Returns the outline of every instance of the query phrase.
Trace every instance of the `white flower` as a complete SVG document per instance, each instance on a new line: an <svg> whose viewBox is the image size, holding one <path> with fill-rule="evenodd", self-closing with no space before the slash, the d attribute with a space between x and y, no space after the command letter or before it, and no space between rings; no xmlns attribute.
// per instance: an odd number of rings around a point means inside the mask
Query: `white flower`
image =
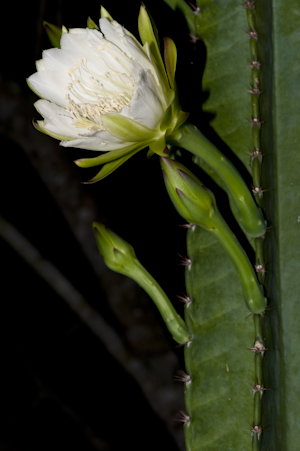
<svg viewBox="0 0 300 451"><path fill-rule="evenodd" d="M143 5L138 19L143 46L125 29L107 15L99 20L101 32L95 29L71 29L61 35L60 47L44 51L42 60L36 61L37 72L30 76L28 80L29 86L42 98L35 103L36 110L44 117L44 121L37 121L36 128L43 132L60 140L63 147L74 147L98 151L114 151L94 158L77 160L77 164L82 167L90 167L109 162L92 181L98 180L109 174L139 150L149 146L152 152L162 154L166 144L165 138L187 118L180 110L174 88L174 78L176 63L176 49L173 41L167 39L166 44L168 58L166 62L167 74L163 64L149 18Z"/></svg>

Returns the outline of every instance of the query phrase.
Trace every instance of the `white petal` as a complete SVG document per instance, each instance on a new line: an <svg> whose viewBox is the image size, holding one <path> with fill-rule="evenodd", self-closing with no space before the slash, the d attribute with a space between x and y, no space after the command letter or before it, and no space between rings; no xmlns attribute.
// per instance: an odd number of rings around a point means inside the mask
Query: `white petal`
<svg viewBox="0 0 300 451"><path fill-rule="evenodd" d="M104 35L105 39L106 39L117 46L118 47L130 57L132 56L126 52L126 48L124 44L125 32L124 34L123 28L118 22L114 21L110 21L106 18L101 18L99 22L100 24L100 28Z"/></svg>
<svg viewBox="0 0 300 451"><path fill-rule="evenodd" d="M97 49L91 46L88 41L87 36L87 30L83 28L82 33L67 33L62 35L61 42L61 49L67 56L75 61L85 58L91 63L96 64L98 59L97 54ZM88 30L93 31L100 34L100 32L96 30Z"/></svg>
<svg viewBox="0 0 300 451"><path fill-rule="evenodd" d="M37 71L44 70L45 70L45 68L44 63L42 59L38 60L36 62L36 67Z"/></svg>
<svg viewBox="0 0 300 451"><path fill-rule="evenodd" d="M124 142L118 143L110 141L102 141L101 139L94 137L88 138L80 138L75 140L69 141L60 141L60 145L64 147L72 147L96 151L111 151L120 149L131 145L134 143Z"/></svg>
<svg viewBox="0 0 300 451"><path fill-rule="evenodd" d="M56 104L43 99L41 99L36 102L35 103L34 105L37 111L45 118L50 118L54 116L55 115L67 116L68 117L73 118L71 114L65 109L57 105Z"/></svg>
<svg viewBox="0 0 300 451"><path fill-rule="evenodd" d="M48 131L56 134L65 136L69 138L76 138L84 135L84 129L77 128L73 125L74 119L66 116L59 115L55 115L50 118L45 118L43 126Z"/></svg>
<svg viewBox="0 0 300 451"><path fill-rule="evenodd" d="M132 117L135 121L140 123L146 126L151 129L155 129L162 118L163 114L163 109L160 102L158 98L151 89L144 85L143 88L139 87L135 89L134 95L131 102L130 111Z"/></svg>
<svg viewBox="0 0 300 451"><path fill-rule="evenodd" d="M28 81L32 86L42 97L51 101L63 107L66 105L66 101L65 96L67 92L66 87L69 81L67 74L50 72L46 70L42 70L36 73L35 73L29 77Z"/></svg>
<svg viewBox="0 0 300 451"><path fill-rule="evenodd" d="M53 48L43 52L43 58L44 68L47 70L56 72L60 71L65 72L70 69L76 64L76 60L68 56L67 53L57 48Z"/></svg>
<svg viewBox="0 0 300 451"><path fill-rule="evenodd" d="M99 131L95 131L91 132L90 136L98 138L101 141L106 141L118 143L124 143L124 141L120 140L120 139L113 136L108 132L105 130L101 130Z"/></svg>
<svg viewBox="0 0 300 451"><path fill-rule="evenodd" d="M73 29L69 29L69 33L72 34L86 34L86 29L84 28L71 28Z"/></svg>

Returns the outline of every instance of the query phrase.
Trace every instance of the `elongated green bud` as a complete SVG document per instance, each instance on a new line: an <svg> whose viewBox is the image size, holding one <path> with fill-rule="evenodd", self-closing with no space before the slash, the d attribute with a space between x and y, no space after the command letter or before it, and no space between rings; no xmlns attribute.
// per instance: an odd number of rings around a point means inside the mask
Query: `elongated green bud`
<svg viewBox="0 0 300 451"><path fill-rule="evenodd" d="M125 275L136 281L148 294L157 306L168 329L177 343L184 344L191 340L190 333L183 319L178 314L164 292L158 284L140 263L136 257L133 247L128 243L116 234L103 225L93 221L93 227L98 248L101 255L102 255L107 266L114 271Z"/></svg>
<svg viewBox="0 0 300 451"><path fill-rule="evenodd" d="M200 226L211 232L225 249L231 258L239 274L243 286L246 302L252 313L260 313L264 311L266 307L266 300L253 268L245 252L232 232L218 211L213 193L204 187L202 183L186 168L179 163L168 158L162 157L160 159L167 190L174 205L179 214L189 222Z"/></svg>
<svg viewBox="0 0 300 451"><path fill-rule="evenodd" d="M209 230L214 224L210 218L213 212L216 208L215 198L212 192L204 187L202 183L185 167L178 162L161 156L161 165L167 190L176 209L180 215L190 223L200 224Z"/></svg>
<svg viewBox="0 0 300 451"><path fill-rule="evenodd" d="M256 204L252 195L241 175L231 162L193 125L187 123L179 130L181 131L174 134L173 138L169 137L169 142L180 147L184 148L200 158L221 178L229 195L233 201L239 213L238 221L245 232L252 237L259 237L265 234L266 230L266 223L261 211Z"/></svg>

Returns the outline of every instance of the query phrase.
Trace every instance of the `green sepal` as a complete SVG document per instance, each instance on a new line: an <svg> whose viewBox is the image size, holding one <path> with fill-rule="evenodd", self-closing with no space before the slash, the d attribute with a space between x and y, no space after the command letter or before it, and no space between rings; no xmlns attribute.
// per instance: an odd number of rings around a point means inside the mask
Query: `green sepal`
<svg viewBox="0 0 300 451"><path fill-rule="evenodd" d="M109 175L117 169L123 164L130 158L137 153L140 149L138 149L116 160L110 162L104 165L98 173L93 178L86 182L82 182L85 184L90 184L94 183L103 179Z"/></svg>
<svg viewBox="0 0 300 451"><path fill-rule="evenodd" d="M155 139L158 133L157 131L149 129L149 128L127 117L123 116L118 113L108 113L102 116L102 122L105 128L111 135L120 139L126 142L140 142Z"/></svg>
<svg viewBox="0 0 300 451"><path fill-rule="evenodd" d="M172 104L175 99L176 94L174 90L168 90L164 92L164 95L166 99L167 107L168 107Z"/></svg>
<svg viewBox="0 0 300 451"><path fill-rule="evenodd" d="M214 222L210 218L210 214L214 209L213 201L211 202L209 208L199 208L199 203L194 199L179 189L176 189L176 193L180 201L183 208L187 211L189 216L185 218L187 221L205 228L205 229L209 230L214 227ZM175 206L177 209L176 205Z"/></svg>
<svg viewBox="0 0 300 451"><path fill-rule="evenodd" d="M147 159L150 159L155 153L150 150L152 149L149 149L147 153L147 157L146 155Z"/></svg>
<svg viewBox="0 0 300 451"><path fill-rule="evenodd" d="M175 44L173 40L167 37L168 38L164 38L164 56L165 64L169 80L170 87L173 89L175 88L175 76L177 60L177 50Z"/></svg>
<svg viewBox="0 0 300 451"><path fill-rule="evenodd" d="M98 248L100 253L103 257L107 266L111 269L122 274L126 274L127 272L124 267L125 266L131 267L133 271L136 258L135 252L132 246L116 234L102 224L96 223L98 222L93 222L93 227Z"/></svg>
<svg viewBox="0 0 300 451"><path fill-rule="evenodd" d="M178 162L171 160L168 158L160 158L161 166L163 170L166 187L169 195L178 213L187 221L191 223L200 225L206 228L211 228L213 224L210 218L212 213L216 208L215 198L212 192L204 187L202 183L186 168Z"/></svg>
<svg viewBox="0 0 300 451"><path fill-rule="evenodd" d="M151 23L151 20L144 4L142 4L140 10L138 20L138 27L141 40L144 45L148 43L150 50L151 54L152 54L157 65L164 82L165 87L169 86L166 73L165 69L161 55L159 45L159 41L157 32L155 32L156 26L152 26L153 20Z"/></svg>
<svg viewBox="0 0 300 451"><path fill-rule="evenodd" d="M44 28L51 43L53 47L60 48L60 40L62 35L62 31L61 28L58 27L45 21L43 23Z"/></svg>
<svg viewBox="0 0 300 451"><path fill-rule="evenodd" d="M164 132L169 129L173 130L174 127L176 122L176 117L174 111L174 105L171 103L166 110L162 119L159 125L162 132ZM174 99L175 95L174 90L170 92L174 93Z"/></svg>
<svg viewBox="0 0 300 451"><path fill-rule="evenodd" d="M113 21L113 18L112 17L108 12L103 6L101 6L100 13L100 17L102 18L106 18L110 21Z"/></svg>
<svg viewBox="0 0 300 451"><path fill-rule="evenodd" d="M164 151L164 150L166 146L166 141L164 133L158 140L153 142L149 144L149 149L154 153L159 155L160 156L165 156Z"/></svg>
<svg viewBox="0 0 300 451"><path fill-rule="evenodd" d="M149 144L146 142L141 145L138 145L135 143L130 146L125 147L121 149L116 150L108 151L96 157L90 158L79 159L74 161L76 165L82 168L88 168L93 167L113 161L118 159L126 155L134 150L137 150L137 148L140 150L146 147Z"/></svg>
<svg viewBox="0 0 300 451"><path fill-rule="evenodd" d="M97 24L89 17L88 16L87 23L87 28L92 29L100 30Z"/></svg>
<svg viewBox="0 0 300 451"><path fill-rule="evenodd" d="M74 139L65 136L56 134L45 129L43 125L44 121L36 121L36 123L33 119L32 123L35 129L42 133L59 140L64 140L71 141Z"/></svg>
<svg viewBox="0 0 300 451"><path fill-rule="evenodd" d="M184 111L180 110L177 115L177 119L176 124L174 130L175 131L176 131L185 123L189 116L189 113Z"/></svg>

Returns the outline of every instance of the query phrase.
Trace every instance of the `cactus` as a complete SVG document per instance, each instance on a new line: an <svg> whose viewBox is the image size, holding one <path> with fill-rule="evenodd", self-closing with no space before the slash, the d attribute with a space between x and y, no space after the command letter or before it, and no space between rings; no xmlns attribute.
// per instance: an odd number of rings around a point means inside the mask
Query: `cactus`
<svg viewBox="0 0 300 451"><path fill-rule="evenodd" d="M300 245L298 212L300 207L299 182L299 135L297 123L299 119L299 92L296 87L300 77L300 65L294 52L300 40L299 29L299 8L295 1L291 0L287 4L282 1L259 2L245 1L242 6L233 1L203 1L189 11L184 1L165 0L171 7L181 9L193 35L198 35L206 44L207 58L202 87L209 92L209 98L204 106L205 110L215 114L211 125L223 140L245 165L253 178L252 187L257 204L262 207L270 229L265 238L251 243L257 252L255 266L260 280L264 285L271 308L264 315L246 319L241 311L236 312L232 298L240 297L238 281L230 277L231 268L226 256L215 241L203 230L190 228L188 232L188 256L194 263L186 273L187 293L194 301L186 310L186 323L197 337L198 351L191 346L185 349L187 372L194 375L195 389L192 382L186 388L187 411L192 420L185 425L187 449L220 450L252 449L249 438L243 431L249 421L253 450L297 450L299 446L296 432L299 421L299 409L297 380L299 376L299 357L290 344L300 341L295 309L299 285L297 278ZM262 353L252 345L258 342L271 350ZM253 348L254 362L250 360L245 348ZM251 383L254 397L247 394L247 379ZM207 169L199 158L197 162L202 168ZM223 369L228 364L228 373ZM289 12L293 12L293 18L289 17Z"/></svg>
<svg viewBox="0 0 300 451"><path fill-rule="evenodd" d="M185 261L186 296L181 297L185 304L185 321L178 315L163 291L136 258L133 247L102 225L93 223L98 248L108 266L113 270L129 276L145 289L154 301L175 341L184 346L185 370L180 377L184 385L186 413L182 413L187 451L248 450L282 450L295 451L299 448L297 436L299 417L298 387L299 361L297 346L300 338L297 308L300 239L299 228L300 219L299 140L298 124L300 96L297 83L300 78L300 65L295 56L300 39L298 6L295 0L290 0L286 9L283 0L257 1L248 0L242 5L232 0L204 0L199 4L190 6L183 0L164 0L173 9L179 8L186 20L193 40L202 39L208 52L202 85L210 93L203 110L216 115L210 124L219 137L208 141L200 123L193 117L199 129L186 122L186 114L180 111L177 100L170 99L159 128L145 137L141 128L141 144L115 151L115 162L108 153L95 159L93 163L77 159L78 166L86 167L108 163L92 182L109 174L145 145L150 145L150 152L159 154L168 193L179 214L187 220L187 257ZM176 63L176 50L171 40L166 40L165 72L150 20L142 6L140 33L144 46L148 42L165 84L178 94L174 78ZM199 168L208 174L217 185L227 193L235 222L229 208L222 207L223 220L217 209L218 199L187 168L169 158L171 146L183 148L192 153L196 172ZM108 119L103 124L116 133L115 113L109 124ZM120 134L130 141L134 135L123 126ZM89 28L96 29L95 23L89 18ZM169 151L163 149L167 141ZM293 12L293 21L287 16ZM175 110L176 120L171 119Z"/></svg>
<svg viewBox="0 0 300 451"><path fill-rule="evenodd" d="M282 19L284 4L278 0L268 3L247 1L242 6L233 1L204 1L192 8L182 1L165 0L173 8L181 8L192 34L199 36L206 44L207 58L202 87L210 92L208 100L204 105L204 110L216 114L211 124L223 141L247 168L246 180L258 206L262 208L269 230L253 240L248 234L249 243L245 244L238 229L234 229L243 243L256 271L259 282L263 284L270 306L261 314L248 312L242 307L243 289L235 267L228 254L209 231L194 225L188 225L186 271L185 321L192 338L185 346L185 372L180 376L185 388L186 413L182 413L181 420L184 424L187 450L297 450L299 447L295 432L299 426L297 377L299 373L298 354L289 343L297 343L299 335L296 309L298 256L296 250L300 248L298 211L300 211L299 179L297 169L299 164L296 120L299 116L299 95L296 82L299 77L300 65L284 47L295 48L300 39L299 28L287 30ZM233 212L244 231L244 225L236 205L237 196L228 186L216 168L188 142L188 138L179 136L171 143L195 153L194 162L210 175L217 184L228 192ZM296 12L296 3L291 1L288 10ZM294 245L288 244L292 237Z"/></svg>

